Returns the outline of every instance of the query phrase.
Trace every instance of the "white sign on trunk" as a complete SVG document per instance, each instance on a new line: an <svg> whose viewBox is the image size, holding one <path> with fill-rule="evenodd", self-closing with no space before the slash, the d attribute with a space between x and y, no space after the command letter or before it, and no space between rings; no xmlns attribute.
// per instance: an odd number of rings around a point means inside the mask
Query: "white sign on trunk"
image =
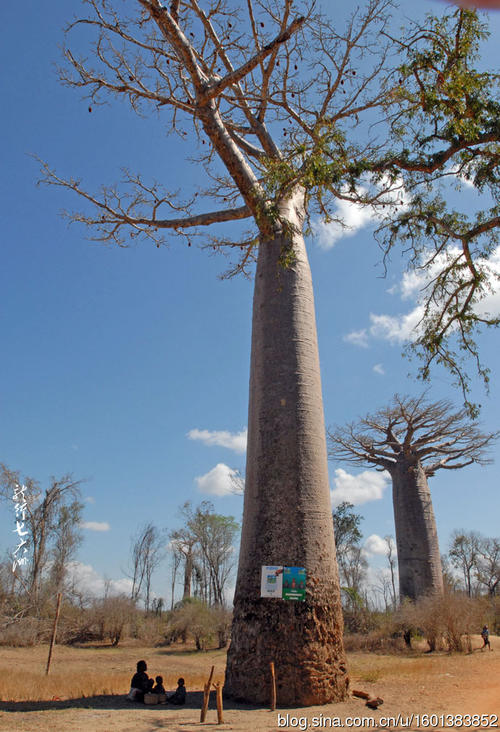
<svg viewBox="0 0 500 732"><path fill-rule="evenodd" d="M282 598L283 573L283 566L262 566L261 579L261 597L273 597Z"/></svg>

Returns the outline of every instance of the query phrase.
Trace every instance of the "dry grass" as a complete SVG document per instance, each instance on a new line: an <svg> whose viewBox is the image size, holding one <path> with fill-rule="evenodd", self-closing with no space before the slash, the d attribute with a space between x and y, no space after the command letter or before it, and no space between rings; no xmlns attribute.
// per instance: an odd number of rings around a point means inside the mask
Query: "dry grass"
<svg viewBox="0 0 500 732"><path fill-rule="evenodd" d="M8 732L80 732L85 729L94 732L146 732L162 728L171 732L199 729L199 714L202 698L201 688L214 664L216 680L222 680L225 663L225 651L194 652L181 646L161 649L128 644L117 647L56 647L50 677L44 678L48 647L18 648L2 648L0 659L0 730ZM380 714L393 716L425 713L500 713L498 686L500 667L500 638L492 637L493 652L475 652L471 654L415 653L400 656L378 653L357 652L347 654L352 688L364 690L385 700L381 710L368 713L376 720ZM172 689L179 674L185 677L189 693L186 707L132 705L126 702L125 696L136 661L141 658L147 659L150 675L163 674L168 688ZM225 699L224 716L226 725L235 732L277 732L277 714L264 707L256 708ZM300 717L311 719L315 715L350 717L368 714L361 699L352 698L343 703L289 710ZM215 699L206 724L216 725ZM481 639L474 637L474 647L479 650Z"/></svg>
<svg viewBox="0 0 500 732"><path fill-rule="evenodd" d="M387 680L406 679L410 682L413 678L425 676L438 676L445 672L448 663L446 654L423 655L419 654L401 656L356 652L348 655L350 672L352 679L374 683L382 679Z"/></svg>
<svg viewBox="0 0 500 732"><path fill-rule="evenodd" d="M3 648L0 663L0 701L36 701L51 700L55 697L62 699L72 699L111 694L126 694L138 659L146 658L149 676L163 675L165 688L175 690L179 676L184 676L188 691L201 690L213 664L215 668L214 681L223 681L225 664L225 651L219 650L197 653L180 645L173 648L147 648L129 644L116 648L107 646L55 647L49 676L45 675L48 647L42 646L27 648Z"/></svg>
<svg viewBox="0 0 500 732"><path fill-rule="evenodd" d="M223 681L226 659L225 650L197 652L189 646L178 645L164 648L151 648L128 642L115 648L109 646L55 647L49 677L45 676L48 646L25 648L2 647L0 665L0 701L46 701L54 698L69 699L114 694L126 694L138 659L145 658L150 676L162 675L166 689L175 689L178 677L183 675L188 691L201 691L210 671L211 665L215 666L214 681ZM449 672L454 673L455 660L461 666L468 667L476 654L455 656L443 653L426 654L417 651L403 655L358 652L348 653L349 671L353 688L360 684L395 683L405 680L409 685L418 679L425 679L431 683ZM482 641L478 638L475 644L478 648Z"/></svg>

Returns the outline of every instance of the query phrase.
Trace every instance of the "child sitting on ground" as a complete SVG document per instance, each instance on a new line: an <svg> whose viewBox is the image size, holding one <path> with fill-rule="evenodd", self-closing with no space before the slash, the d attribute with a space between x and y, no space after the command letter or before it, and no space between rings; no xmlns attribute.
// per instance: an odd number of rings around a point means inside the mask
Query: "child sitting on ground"
<svg viewBox="0 0 500 732"><path fill-rule="evenodd" d="M152 690L152 693L160 694L164 694L166 693L163 685L163 677L159 675L157 675L155 681L156 679L156 684Z"/></svg>
<svg viewBox="0 0 500 732"><path fill-rule="evenodd" d="M185 704L186 700L186 693L185 682L183 678L178 678L178 686L175 692L167 698L167 702L177 705L181 705Z"/></svg>

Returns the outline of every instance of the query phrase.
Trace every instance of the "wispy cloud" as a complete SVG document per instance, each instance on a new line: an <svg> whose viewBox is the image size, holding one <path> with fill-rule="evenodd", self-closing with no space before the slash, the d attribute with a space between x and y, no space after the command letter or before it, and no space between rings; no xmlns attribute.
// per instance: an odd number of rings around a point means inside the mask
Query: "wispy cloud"
<svg viewBox="0 0 500 732"><path fill-rule="evenodd" d="M218 463L214 468L204 475L195 478L199 492L220 497L230 495L243 493L244 481L239 472L223 463Z"/></svg>
<svg viewBox="0 0 500 732"><path fill-rule="evenodd" d="M115 580L109 580L100 575L92 566L77 561L69 563L67 573L67 581L76 585L79 591L96 597L103 596L105 591L112 595L123 594L130 595L133 581L127 578L122 578Z"/></svg>
<svg viewBox="0 0 500 732"><path fill-rule="evenodd" d="M374 365L372 370L376 373L380 375L385 375L385 370L382 364L379 363Z"/></svg>
<svg viewBox="0 0 500 732"><path fill-rule="evenodd" d="M357 234L360 230L380 223L389 211L404 211L409 202L409 195L404 191L402 178L392 182L387 178L383 178L370 190L379 194L379 203L383 203L385 207L383 211L375 206L357 203L348 200L336 199L331 222L326 223L320 219L313 220L311 227L317 245L324 250L331 250L339 240ZM361 184L358 188L358 194L362 196L368 194L368 188ZM350 192L346 191L346 196Z"/></svg>
<svg viewBox="0 0 500 732"><path fill-rule="evenodd" d="M432 266L425 270L416 270L404 273L400 282L389 290L389 294L398 295L404 302L413 300L414 305L408 312L396 315L370 313L368 327L344 335L344 341L363 348L368 347L371 339L385 340L394 345L398 345L416 340L420 333L422 319L424 315L424 307L425 289L429 284L444 268L450 257L456 257L461 253L455 248L450 248L447 252L435 257ZM483 299L473 305L474 313L482 316L495 317L500 314L500 247L497 247L488 260L479 260L475 263L486 275L489 290Z"/></svg>
<svg viewBox="0 0 500 732"><path fill-rule="evenodd" d="M80 522L80 526L85 529L92 531L103 532L109 531L111 527L110 528L110 523L106 522L82 521L84 522Z"/></svg>
<svg viewBox="0 0 500 732"><path fill-rule="evenodd" d="M366 328L358 331L353 331L343 337L344 341L360 347L367 348L369 347L369 334Z"/></svg>
<svg viewBox="0 0 500 732"><path fill-rule="evenodd" d="M189 439L201 441L208 446L220 446L234 451L238 453L245 453L247 441L247 429L245 428L239 432L233 433L226 431L215 431L195 429L190 430L187 435Z"/></svg>
<svg viewBox="0 0 500 732"><path fill-rule="evenodd" d="M390 479L387 472L378 472L370 470L364 471L356 475L351 474L340 468L335 471L333 482L334 487L331 491L331 499L334 506L339 505L342 501L347 501L355 505L360 505L367 502L381 499L385 489L389 483Z"/></svg>

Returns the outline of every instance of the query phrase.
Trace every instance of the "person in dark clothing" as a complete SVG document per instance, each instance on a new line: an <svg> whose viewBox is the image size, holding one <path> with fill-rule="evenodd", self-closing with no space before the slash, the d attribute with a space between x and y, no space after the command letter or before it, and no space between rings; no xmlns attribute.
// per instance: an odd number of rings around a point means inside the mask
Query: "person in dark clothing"
<svg viewBox="0 0 500 732"><path fill-rule="evenodd" d="M156 676L156 684L152 690L152 693L160 694L164 694L166 693L163 685L163 677L159 675L160 676Z"/></svg>
<svg viewBox="0 0 500 732"><path fill-rule="evenodd" d="M137 701L144 701L144 694L150 692L154 684L154 680L149 678L146 672L147 668L147 663L143 660L137 661L137 670L131 681L131 688L127 698Z"/></svg>
<svg viewBox="0 0 500 732"><path fill-rule="evenodd" d="M178 678L178 686L175 692L167 698L167 702L177 705L181 705L185 704L186 700L186 693L185 682L183 678Z"/></svg>
<svg viewBox="0 0 500 732"><path fill-rule="evenodd" d="M484 650L484 648L488 647L491 652L491 645L489 639L489 630L487 625L484 625L481 634L481 636L483 640L483 645L481 649L482 650Z"/></svg>

